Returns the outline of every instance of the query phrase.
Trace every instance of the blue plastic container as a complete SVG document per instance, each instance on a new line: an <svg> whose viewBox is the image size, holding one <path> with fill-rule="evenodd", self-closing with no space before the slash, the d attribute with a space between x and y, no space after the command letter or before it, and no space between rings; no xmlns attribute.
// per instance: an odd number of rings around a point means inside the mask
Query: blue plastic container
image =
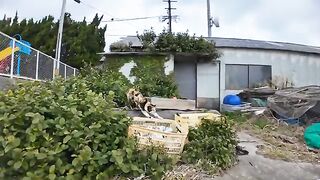
<svg viewBox="0 0 320 180"><path fill-rule="evenodd" d="M232 105L239 105L241 104L241 100L240 97L239 97L236 95L228 95L226 96L225 96L223 100L223 104Z"/></svg>

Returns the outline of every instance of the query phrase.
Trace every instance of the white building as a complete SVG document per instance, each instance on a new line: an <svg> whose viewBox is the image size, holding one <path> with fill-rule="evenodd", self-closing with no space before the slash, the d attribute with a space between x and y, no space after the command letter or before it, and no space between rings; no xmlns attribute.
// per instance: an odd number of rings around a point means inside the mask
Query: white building
<svg viewBox="0 0 320 180"><path fill-rule="evenodd" d="M217 46L222 55L219 59L212 61L204 61L196 57L177 55L172 58L171 68L174 69L175 76L181 96L187 98L196 100L198 107L218 108L222 102L225 95L239 93L242 89L250 88L272 83L278 86L285 84L296 86L316 85L320 85L320 47L316 47L289 43L252 40L244 39L222 38L206 38ZM141 44L136 37L128 37L121 40L125 43L130 43L135 47L141 47Z"/></svg>

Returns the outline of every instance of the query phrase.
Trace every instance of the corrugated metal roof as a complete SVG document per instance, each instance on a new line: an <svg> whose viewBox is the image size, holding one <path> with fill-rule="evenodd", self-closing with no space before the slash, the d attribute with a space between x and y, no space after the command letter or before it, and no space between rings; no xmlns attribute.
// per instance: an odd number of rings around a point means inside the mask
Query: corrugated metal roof
<svg viewBox="0 0 320 180"><path fill-rule="evenodd" d="M215 42L217 48L240 48L257 49L276 50L291 51L296 52L311 53L320 54L320 47L311 46L298 44L281 42L266 41L258 40L245 39L229 38L214 37L210 38L204 38L208 40L208 41ZM142 45L139 39L135 36L126 36L128 37L123 37L119 42L127 44L132 43L132 47L141 47Z"/></svg>
<svg viewBox="0 0 320 180"><path fill-rule="evenodd" d="M320 54L320 47L311 46L298 44L279 42L268 41L256 40L246 39L226 38L215 37L211 38L205 38L208 40L212 42L212 41L216 43L216 47L220 47L221 48L226 47L231 48L244 48L257 49L278 50L290 51L308 53L313 53Z"/></svg>

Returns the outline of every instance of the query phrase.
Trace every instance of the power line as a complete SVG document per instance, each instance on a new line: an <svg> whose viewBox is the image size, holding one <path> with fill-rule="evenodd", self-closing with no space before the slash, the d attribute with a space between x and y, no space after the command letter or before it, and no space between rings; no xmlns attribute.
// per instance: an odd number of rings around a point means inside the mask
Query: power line
<svg viewBox="0 0 320 180"><path fill-rule="evenodd" d="M131 18L127 18L121 19L111 18L111 20L101 21L104 22L112 22L127 21L141 20L148 19L156 18L160 18L163 16L150 16L146 17L141 17Z"/></svg>
<svg viewBox="0 0 320 180"><path fill-rule="evenodd" d="M105 15L107 15L111 17L111 19L114 19L114 16L111 14L103 11L98 8L94 7L96 6L91 5L88 3L83 2L83 0L73 0L76 2L83 5L95 10L96 10ZM127 24L137 29L139 28L133 24L129 22L127 22ZM102 21L100 22L104 22L106 21Z"/></svg>
<svg viewBox="0 0 320 180"><path fill-rule="evenodd" d="M124 34L120 35L122 34L105 34L108 36L120 37L133 36L138 36L136 35L132 35L126 34L128 35Z"/></svg>
<svg viewBox="0 0 320 180"><path fill-rule="evenodd" d="M101 13L109 16L113 18L114 16L111 14L103 11L97 8L96 7L84 2L81 0L73 0L76 2L80 4L84 4L83 5L95 10L99 11Z"/></svg>

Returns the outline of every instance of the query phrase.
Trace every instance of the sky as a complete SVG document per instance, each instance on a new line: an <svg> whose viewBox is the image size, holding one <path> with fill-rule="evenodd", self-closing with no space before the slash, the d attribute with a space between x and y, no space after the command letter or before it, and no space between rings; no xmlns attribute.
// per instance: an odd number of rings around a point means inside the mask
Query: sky
<svg viewBox="0 0 320 180"><path fill-rule="evenodd" d="M221 37L250 39L274 41L296 43L316 46L320 46L320 0L211 0L211 15L219 19L220 27L218 28L212 27L212 36ZM72 0L67 0L66 11L70 13L73 19L78 20L83 20L84 16L89 21L94 17L95 13L104 14L103 20L107 21L113 18L129 18L153 16L164 16L168 12L164 9L169 5L161 0L82 0L83 3L78 4ZM201 36L207 36L207 21L206 0L178 0L171 5L177 9L172 11L172 15L178 15L178 19L172 25L173 32L187 32ZM0 19L4 14L12 18L17 10L19 18L33 18L37 20L48 15L53 15L57 20L60 16L62 0L0 0ZM159 17L145 20L104 23L102 24L108 26L106 34L106 51L111 43L117 41L120 37L128 35L136 35L137 33L143 33L143 30L152 28L158 33L167 27L167 22L161 22Z"/></svg>

